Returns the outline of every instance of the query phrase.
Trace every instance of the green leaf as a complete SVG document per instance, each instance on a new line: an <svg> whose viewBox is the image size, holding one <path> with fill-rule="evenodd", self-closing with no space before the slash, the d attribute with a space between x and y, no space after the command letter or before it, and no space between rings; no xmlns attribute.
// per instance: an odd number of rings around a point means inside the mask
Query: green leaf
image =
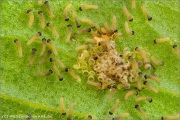
<svg viewBox="0 0 180 120"><path fill-rule="evenodd" d="M172 50L172 44L179 44L179 19L180 15L179 10L179 2L171 0L169 1L139 1L135 3L137 7L135 11L131 11L131 3L128 1L115 1L111 0L91 1L84 1L80 0L72 1L57 1L49 0L55 16L54 20L50 18L44 5L40 7L37 3L37 1L29 1L3 0L1 3L1 54L1 96L1 112L3 118L8 117L12 119L18 119L17 115L32 115L32 117L40 115L50 115L53 119L60 118L67 118L67 116L62 116L60 111L59 98L63 96L67 109L73 101L76 103L73 116L76 119L83 119L90 115L98 119L104 119L108 117L108 112L118 97L120 100L120 104L112 117L128 111L131 115L125 119L144 119L134 108L135 103L134 100L136 96L124 101L124 96L127 91L121 90L116 91L111 101L107 103L108 90L97 90L86 83L87 77L80 75L83 82L79 83L68 74L61 70L64 80L60 82L54 74L48 77L44 78L35 73L38 68L43 71L47 71L52 68L52 64L47 61L42 65L38 65L37 62L43 58L38 55L35 58L35 63L32 68L28 66L32 48L36 47L39 55L41 48L41 37L28 47L26 43L33 35L39 31L41 31L43 37L52 39L59 53L58 58L69 68L73 68L72 66L76 63L79 53L74 51L74 47L85 44L85 38L90 38L91 36L87 34L80 35L76 37L77 43L73 42L66 43L67 28L66 24L72 24L74 33L77 29L71 15L69 23L64 21L63 10L68 3L72 3L72 9L77 12L79 19L84 18L90 18L96 23L102 25L106 20L110 25L113 14L117 16L117 22L118 30L123 33L122 37L115 42L120 50L126 47L133 50L136 46L141 46L146 49L149 53L165 63L164 67L158 67L156 71L157 76L162 80L160 84L156 83L151 84L158 89L159 93L156 94L148 89L143 89L138 96L149 96L153 98L153 103L147 103L143 102L139 104L148 115L150 119L159 119L163 116L173 115L179 113L179 71L179 59ZM135 31L135 35L131 36L127 35L124 29L124 22L127 20L122 10L122 5L126 5L134 18L134 22L129 22L130 27ZM56 28L60 36L58 40L48 28L41 29L37 12L40 10L44 11L46 23L49 22ZM85 4L94 4L99 6L98 10L79 11L78 7ZM35 15L35 21L32 27L30 29L28 26L29 17L26 12L28 9L32 9ZM21 60L18 56L17 48L14 43L14 39L18 39L22 45L23 49L23 57ZM140 7L143 3L146 6L149 13L152 17L152 21L147 21L142 12ZM154 44L152 40L163 37L170 37L172 41L159 44ZM87 26L87 24L82 24L82 28ZM9 115L14 115L14 117Z"/></svg>

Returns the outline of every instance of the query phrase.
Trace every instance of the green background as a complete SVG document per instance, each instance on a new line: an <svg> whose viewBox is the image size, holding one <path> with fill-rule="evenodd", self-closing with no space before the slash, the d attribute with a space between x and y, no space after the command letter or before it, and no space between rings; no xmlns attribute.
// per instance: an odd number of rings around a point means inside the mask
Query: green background
<svg viewBox="0 0 180 120"><path fill-rule="evenodd" d="M1 73L1 92L0 96L1 100L1 115L8 115L51 115L53 119L64 118L68 116L62 117L60 111L59 98L63 96L67 109L73 101L75 102L74 113L74 118L85 119L90 114L93 118L102 119L108 118L108 112L118 97L120 100L120 104L114 114L111 118L125 112L129 112L130 116L124 119L143 119L141 115L134 108L136 96L130 98L126 101L124 101L124 96L127 91L121 90L117 91L110 102L107 102L108 90L97 90L89 85L86 84L87 77L80 75L82 82L78 83L68 74L61 70L64 79L61 83L54 74L46 78L39 76L36 72L37 68L43 71L48 71L52 65L48 60L42 65L38 65L37 62L42 58L38 55L41 49L41 39L43 37L52 39L59 53L58 57L67 67L71 68L77 61L79 53L74 51L74 47L85 44L85 38L91 38L90 34L84 34L76 36L77 43L73 42L68 43L65 41L67 33L67 25L72 24L74 32L78 31L71 15L69 23L64 21L63 10L67 4L72 3L72 9L76 11L79 19L84 18L92 19L96 23L102 26L105 21L111 24L111 20L114 14L117 18L117 25L118 29L123 35L116 41L119 51L126 47L132 50L137 46L141 46L152 55L166 64L162 67L158 67L156 71L157 76L161 79L160 83L151 82L159 91L158 95L147 89L142 90L137 97L140 96L148 96L154 98L152 103L143 102L139 104L143 110L147 113L150 119L159 119L163 116L178 114L179 110L179 60L171 48L173 44L179 44L179 20L180 16L179 11L179 2L174 0L164 1L140 1L136 2L136 11L131 11L131 2L123 0L101 0L97 1L93 0L89 1L82 0L66 1L49 0L55 16L54 20L50 18L44 5L39 7L36 1L10 0L2 0L1 5L1 43L0 47L1 63L0 69ZM134 21L129 23L130 28L135 31L135 35L131 36L127 35L124 29L124 22L127 20L122 10L122 5L126 5L130 12L134 18ZM41 29L39 18L37 13L40 9L44 12L46 24L48 21L56 28L60 36L58 40L48 28ZM28 66L32 47L37 47L38 54L35 58L35 63L32 68ZM94 4L99 6L98 10L79 11L78 7L85 4ZM19 60L17 49L14 43L14 39L19 39L23 48L23 58ZM26 11L31 8L34 12L35 18L34 25L30 28L28 27L29 17ZM152 17L152 21L147 21L142 12L140 7L143 3L147 7L148 11ZM31 45L27 47L26 42L39 31L42 31L42 36ZM159 44L154 44L152 40L163 37L170 37L172 41ZM83 23L81 28L89 26Z"/></svg>

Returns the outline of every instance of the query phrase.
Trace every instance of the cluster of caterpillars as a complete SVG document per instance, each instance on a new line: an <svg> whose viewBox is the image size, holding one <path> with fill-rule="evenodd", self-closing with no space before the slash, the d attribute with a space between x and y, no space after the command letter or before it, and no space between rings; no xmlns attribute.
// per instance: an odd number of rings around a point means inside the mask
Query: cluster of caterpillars
<svg viewBox="0 0 180 120"><path fill-rule="evenodd" d="M159 66L163 66L165 63L157 59L153 56L149 56L149 53L145 51L142 47L136 47L132 52L127 48L121 51L118 51L114 40L118 39L122 34L122 33L118 31L116 24L116 16L113 15L111 28L106 21L102 27L92 22L88 25L95 27L96 30L94 34L90 33L92 32L91 28L83 28L76 33L79 34L85 32L89 32L93 38L86 39L87 45L78 46L74 50L82 52L78 58L78 63L74 65L75 69L81 70L83 75L87 76L87 84L93 86L97 89L109 89L109 94L107 100L109 101L112 97L114 93L117 89L126 89L130 90L125 94L124 100L128 100L129 96L138 95L138 92L144 88L147 88L151 90L155 93L158 93L158 90L151 85L150 82L152 80L159 83L160 79L153 73L152 75L146 73L145 70L150 71L150 69L155 69ZM123 11L129 22L132 22L134 18L132 16L126 7L127 6L123 6ZM143 96L135 99L135 102L146 101L151 102L154 100L150 97ZM147 120L148 116L141 108L137 103L134 108ZM128 35L133 35L136 33L130 29L128 22L125 22L124 26L125 30ZM152 18L143 4L141 8L148 21L152 21ZM170 40L169 36L164 38L155 39L154 42L155 44L165 42ZM109 112L110 115L112 115L118 106L119 102L118 98ZM129 113L124 113L113 119L119 119L125 117L129 115ZM132 1L132 9L135 9L134 1ZM135 86L136 90L132 90ZM163 116L162 119L166 119ZM176 53L179 54L177 51L176 49ZM177 47L176 45L173 46Z"/></svg>
<svg viewBox="0 0 180 120"><path fill-rule="evenodd" d="M29 60L29 64L28 64L30 67L34 65L32 64L36 64L35 61L38 55L43 57L37 63L37 64L42 65L47 61L51 62L53 63L51 69L50 69L46 72L45 70L45 72L38 69L36 71L40 76L45 77L49 76L50 75L54 72L59 80L61 81L63 80L63 76L61 74L59 70L60 68L64 70L64 71L68 73L75 79L79 82L81 81L80 77L74 73L75 72L71 69L67 68L63 62L57 58L54 58L58 56L58 52L54 44L53 45L53 40L45 38L42 38L42 46L39 50L39 48L32 48L32 51ZM59 34L53 25L49 22L45 23L45 18L43 12L44 11L38 11L39 19L42 30L43 29L46 27L50 29L57 39L58 37L59 39ZM26 45L29 46L35 42L33 41L37 41L43 36L43 32L37 32L27 41ZM29 21L28 26L31 28L34 22L34 14L32 10L27 10L27 14L29 15ZM16 39L14 41L18 48L19 57L22 58L23 56L23 52L20 40ZM47 10L49 14L50 18L54 19L54 15L51 7L48 1L45 1L44 4L46 6ZM37 2L40 3L42 3L42 1ZM43 4L39 4L39 5L43 5Z"/></svg>
<svg viewBox="0 0 180 120"><path fill-rule="evenodd" d="M97 23L96 25L92 20L86 18L79 20L75 11L73 10L70 11L72 4L68 4L64 9L64 20L69 21L68 13L71 12L75 22L77 28L81 28L81 22L89 24L89 27L80 29L73 34L78 35L87 32L92 35L92 38L86 39L87 45L78 46L74 49L77 51L82 51L78 59L78 63L72 67L82 70L82 74L88 76L87 84L95 87L98 89L109 89L110 92L107 99L109 101L112 97L114 93L117 89L127 89L128 91L124 97L124 100L128 100L129 96L138 95L138 92L144 88L147 88L151 90L156 93L159 91L151 85L150 82L152 80L159 83L160 79L155 75L146 74L144 71L154 69L158 66L163 66L164 62L158 60L153 56L150 57L146 51L141 47L136 47L132 51L125 47L122 51L118 51L114 40L118 40L122 33L118 31L117 25L116 16L113 16L111 26L106 22L104 22L104 26L100 27ZM44 77L48 76L55 72L57 77L60 81L64 80L62 76L57 65L67 72L75 79L79 82L81 81L80 77L74 73L71 69L67 68L58 58L51 57L53 52L54 56L59 56L56 48L51 39L42 38L42 47L39 53L40 56L45 56L37 63L40 65L47 61L49 58L49 61L54 63L56 63L52 65L52 71L51 69L46 72L42 72L41 70L36 70L38 74ZM60 34L58 32L51 23L45 23L45 19L42 11L38 11L40 23L42 30L47 26L58 39ZM29 46L36 40L44 34L41 32L36 32L27 42L27 46ZM32 48L32 51L29 63L29 66L33 66L37 53L37 48ZM125 5L122 9L128 21L132 23L133 19L134 19ZM48 1L45 1L44 4L46 7L50 17L52 20L55 16L51 7ZM73 38L72 33L72 24L67 25L68 31L66 39L67 43ZM98 9L98 5L84 5L78 8L81 11L92 9ZM34 14L32 10L26 10L29 15L29 21L28 26L32 27L34 20ZM22 47L19 40L15 39L14 41L18 48L19 57L22 58L23 56L23 52ZM142 96L135 99L135 102L147 101L151 103L154 100L150 97ZM128 35L133 35L136 33L130 29L128 22L124 22L124 29ZM149 22L152 18L143 4L140 8ZM119 99L116 99L115 103L109 111L109 115L113 115L119 104ZM134 108L145 118L148 118L148 116L141 108L137 103ZM166 37L153 40L155 44L170 41L170 37ZM66 111L64 103L62 96L60 99L60 103L62 115L66 115ZM119 115L114 117L113 116L113 120L119 120L122 118L129 116L129 113L123 113ZM72 120L74 103L72 103L69 109L68 120ZM178 119L180 114L176 114L178 115L162 117L162 120ZM177 55L180 56L180 51L176 44L172 46ZM132 2L132 10L136 10L136 4L135 0L131 0ZM39 6L43 5L42 0L38 0L38 4ZM94 119L90 114L86 119Z"/></svg>

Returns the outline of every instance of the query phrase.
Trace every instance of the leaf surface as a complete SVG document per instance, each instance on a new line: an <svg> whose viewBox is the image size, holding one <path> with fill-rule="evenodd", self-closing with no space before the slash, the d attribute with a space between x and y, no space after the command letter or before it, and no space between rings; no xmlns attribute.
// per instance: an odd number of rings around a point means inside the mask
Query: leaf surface
<svg viewBox="0 0 180 120"><path fill-rule="evenodd" d="M98 119L103 119L108 117L108 112L118 97L120 100L120 104L113 116L115 116L128 111L131 115L125 119L143 119L141 115L134 108L135 103L133 99L137 97L132 97L126 101L124 101L124 96L127 91L121 90L117 91L110 102L107 102L108 90L98 90L86 84L87 79L88 78L79 73L82 80L81 83L76 82L71 76L61 69L64 79L61 83L54 74L48 77L44 78L35 73L38 68L43 71L47 71L52 68L52 64L47 61L42 65L37 64L42 57L36 56L35 59L35 63L32 68L28 66L32 48L35 47L38 55L41 49L41 38L51 38L57 49L59 54L58 57L67 67L71 68L77 61L79 53L74 51L74 47L85 44L85 38L90 38L91 36L87 34L83 34L76 37L77 43L71 42L68 43L65 41L67 33L67 24L73 24L73 31L77 31L71 14L69 23L64 21L63 10L68 3L73 3L72 9L77 12L79 19L84 18L88 18L101 25L106 21L110 24L113 15L117 15L117 24L118 28L123 34L123 36L115 42L120 50L127 47L133 50L136 46L141 46L146 49L149 53L165 63L164 67L158 67L156 71L157 76L162 80L160 84L152 82L152 85L156 87L160 92L156 94L147 89L141 91L138 96L149 96L153 98L153 102L149 103L143 102L139 104L148 115L150 119L159 119L163 116L175 114L179 112L179 60L171 48L173 44L179 44L179 19L180 15L179 10L179 1L139 1L135 3L137 7L135 11L131 11L131 2L106 0L96 1L83 1L79 0L73 1L49 1L55 15L54 19L49 18L49 15L44 5L40 7L38 6L37 1L29 1L3 0L1 3L1 54L1 91L2 115L27 115L31 114L32 116L39 115L49 115L53 118L68 118L61 115L60 111L59 98L63 96L67 109L73 101L76 103L74 110L74 117L81 119L87 118L89 114ZM57 39L48 28L41 29L37 12L40 10L44 11L46 23L49 22L56 28L61 38ZM122 10L122 5L126 5L134 18L134 21L129 23L130 27L135 31L135 35L131 36L127 35L124 29L124 22L127 20ZM98 10L79 11L78 7L85 4L94 4L99 6ZM23 58L19 60L17 49L14 43L14 39L19 39L23 48ZM41 31L43 35L31 45L27 47L26 43L37 31ZM28 9L32 9L35 16L35 22L30 29L28 26L29 17L26 12ZM147 21L142 12L140 7L144 3L153 19L152 21ZM159 44L154 44L152 40L163 37L170 37L172 41ZM82 28L87 26L87 24L82 24Z"/></svg>

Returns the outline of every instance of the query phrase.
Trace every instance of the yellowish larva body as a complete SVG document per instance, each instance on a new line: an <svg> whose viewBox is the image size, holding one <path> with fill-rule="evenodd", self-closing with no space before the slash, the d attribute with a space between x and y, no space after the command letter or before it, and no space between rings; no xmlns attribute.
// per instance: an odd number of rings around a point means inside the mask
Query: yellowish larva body
<svg viewBox="0 0 180 120"><path fill-rule="evenodd" d="M125 29L126 33L130 35L134 35L134 31L131 30L128 24L128 22L124 22L126 23L123 25L125 25Z"/></svg>
<svg viewBox="0 0 180 120"><path fill-rule="evenodd" d="M28 46L34 42L38 37L42 35L42 33L40 32L36 33L38 34L33 35L29 41L27 43Z"/></svg>
<svg viewBox="0 0 180 120"><path fill-rule="evenodd" d="M147 86L146 87L153 91L153 92L158 93L158 90L153 87L146 81L145 80L143 84Z"/></svg>
<svg viewBox="0 0 180 120"><path fill-rule="evenodd" d="M40 11L38 12L41 25L41 28L44 29L45 27L45 22L44 15L42 11Z"/></svg>
<svg viewBox="0 0 180 120"><path fill-rule="evenodd" d="M119 115L112 119L115 120L121 120L121 119L126 117L129 116L129 113L123 113Z"/></svg>
<svg viewBox="0 0 180 120"><path fill-rule="evenodd" d="M104 34L108 33L107 32L105 28L103 27L101 27L100 31Z"/></svg>
<svg viewBox="0 0 180 120"><path fill-rule="evenodd" d="M69 9L73 6L72 5L71 3L67 5L64 10L64 15L65 21L69 21L68 13Z"/></svg>
<svg viewBox="0 0 180 120"><path fill-rule="evenodd" d="M97 40L95 39L89 39L91 38L84 40L88 43L96 44L97 42Z"/></svg>
<svg viewBox="0 0 180 120"><path fill-rule="evenodd" d="M64 97L60 97L60 103L61 111L62 115L66 115L66 109L63 98Z"/></svg>
<svg viewBox="0 0 180 120"><path fill-rule="evenodd" d="M69 110L68 119L69 120L71 120L72 119L73 111L75 103L72 103L70 106Z"/></svg>
<svg viewBox="0 0 180 120"><path fill-rule="evenodd" d="M140 72L138 73L137 84L137 89L140 90L142 89L142 72Z"/></svg>
<svg viewBox="0 0 180 120"><path fill-rule="evenodd" d="M30 28L33 24L34 22L34 14L32 10L28 10L27 12L29 15L29 23L28 24Z"/></svg>
<svg viewBox="0 0 180 120"><path fill-rule="evenodd" d="M128 92L125 94L124 100L126 100L130 97L128 96L136 95L139 93L133 90Z"/></svg>
<svg viewBox="0 0 180 120"><path fill-rule="evenodd" d="M117 99L114 104L113 106L109 112L110 115L112 115L115 111L117 108L119 104L119 99Z"/></svg>
<svg viewBox="0 0 180 120"><path fill-rule="evenodd" d="M82 21L80 22L83 22L89 24L91 28L94 28L95 26L94 22L92 20L85 18L80 20Z"/></svg>
<svg viewBox="0 0 180 120"><path fill-rule="evenodd" d="M59 80L62 81L63 79L62 74L61 76L60 72L56 66L57 65L53 65L54 72L55 72Z"/></svg>
<svg viewBox="0 0 180 120"><path fill-rule="evenodd" d="M48 50L48 51L45 57L41 59L38 63L38 64L42 64L49 58L52 53L52 51Z"/></svg>
<svg viewBox="0 0 180 120"><path fill-rule="evenodd" d="M148 118L147 114L143 111L139 105L135 105L136 110L146 119Z"/></svg>
<svg viewBox="0 0 180 120"><path fill-rule="evenodd" d="M145 16L149 21L153 19L152 18L144 5L142 5L141 8Z"/></svg>
<svg viewBox="0 0 180 120"><path fill-rule="evenodd" d="M91 32L91 29L89 28L83 28L79 30L75 33L78 34L80 34L86 32Z"/></svg>
<svg viewBox="0 0 180 120"><path fill-rule="evenodd" d="M30 59L29 66L32 66L34 62L34 58L37 50L38 49L34 48L32 50L31 58Z"/></svg>
<svg viewBox="0 0 180 120"><path fill-rule="evenodd" d="M178 114L170 116L165 116L160 119L164 120L178 120L180 118L180 114L178 112Z"/></svg>
<svg viewBox="0 0 180 120"><path fill-rule="evenodd" d="M48 26L48 27L53 33L56 37L57 38L59 38L59 35L55 28L49 23L47 23L46 26Z"/></svg>
<svg viewBox="0 0 180 120"><path fill-rule="evenodd" d="M115 92L115 91L117 88L118 87L114 86L110 89L110 92L107 98L108 101L110 101L112 97Z"/></svg>
<svg viewBox="0 0 180 120"><path fill-rule="evenodd" d="M46 39L44 37L42 40L42 46L40 54L41 57L43 55L46 49Z"/></svg>
<svg viewBox="0 0 180 120"><path fill-rule="evenodd" d="M54 62L58 64L62 69L65 69L66 67L63 62L62 63L59 59L51 58L50 57L50 62Z"/></svg>
<svg viewBox="0 0 180 120"><path fill-rule="evenodd" d="M78 10L82 11L92 9L98 9L98 6L96 5L84 5L78 8L80 9Z"/></svg>
<svg viewBox="0 0 180 120"><path fill-rule="evenodd" d="M54 15L51 7L50 6L49 2L47 1L44 2L44 3L46 6L48 12L51 18L54 18Z"/></svg>
<svg viewBox="0 0 180 120"><path fill-rule="evenodd" d="M70 25L67 25L68 29L67 38L66 36L66 41L69 42L71 38L72 32L72 25L68 24Z"/></svg>
<svg viewBox="0 0 180 120"><path fill-rule="evenodd" d="M164 65L164 62L158 60L153 56L151 56L151 59L153 63L157 65L162 66Z"/></svg>
<svg viewBox="0 0 180 120"><path fill-rule="evenodd" d="M145 63L149 63L149 59L148 59L144 50L140 47L136 47L135 50L136 51L137 51L139 55L143 58L144 62Z"/></svg>
<svg viewBox="0 0 180 120"><path fill-rule="evenodd" d="M75 72L70 69L68 69L68 73L78 82L81 82L81 80L79 76L74 73Z"/></svg>
<svg viewBox="0 0 180 120"><path fill-rule="evenodd" d="M155 44L160 43L167 42L165 41L170 41L170 37L167 37L163 38L155 39L154 42Z"/></svg>
<svg viewBox="0 0 180 120"><path fill-rule="evenodd" d="M126 6L123 6L123 11L125 15L130 22L133 21L133 18L128 10Z"/></svg>
<svg viewBox="0 0 180 120"><path fill-rule="evenodd" d="M19 58L22 58L23 57L22 46L18 40L16 39L15 38L14 42L16 45L18 49Z"/></svg>
<svg viewBox="0 0 180 120"><path fill-rule="evenodd" d="M54 45L51 40L52 39L48 39L47 42L48 44L49 42L49 45L56 57L58 54L58 53L55 46Z"/></svg>
<svg viewBox="0 0 180 120"><path fill-rule="evenodd" d="M87 84L88 84L98 88L100 87L100 83L89 80L88 79Z"/></svg>
<svg viewBox="0 0 180 120"><path fill-rule="evenodd" d="M45 77L46 77L52 74L53 72L54 71L50 70L46 73L43 72L39 70L37 70L37 72L40 76Z"/></svg>
<svg viewBox="0 0 180 120"><path fill-rule="evenodd" d="M88 48L88 46L86 45L82 45L75 48L76 51L83 50L87 50Z"/></svg>
<svg viewBox="0 0 180 120"><path fill-rule="evenodd" d="M151 103L152 102L152 98L148 97L139 97L135 99L135 102L147 101Z"/></svg>
<svg viewBox="0 0 180 120"><path fill-rule="evenodd" d="M106 34L110 36L111 35L114 33L110 27L109 26L107 22L105 22L104 25L105 31L106 29Z"/></svg>
<svg viewBox="0 0 180 120"><path fill-rule="evenodd" d="M159 83L161 81L158 77L151 75L147 75L147 73L144 77L146 78L144 79L151 79Z"/></svg>
<svg viewBox="0 0 180 120"><path fill-rule="evenodd" d="M75 23L76 23L76 27L79 28L81 27L81 25L78 19L76 12L72 10L71 12L73 17L74 17Z"/></svg>

